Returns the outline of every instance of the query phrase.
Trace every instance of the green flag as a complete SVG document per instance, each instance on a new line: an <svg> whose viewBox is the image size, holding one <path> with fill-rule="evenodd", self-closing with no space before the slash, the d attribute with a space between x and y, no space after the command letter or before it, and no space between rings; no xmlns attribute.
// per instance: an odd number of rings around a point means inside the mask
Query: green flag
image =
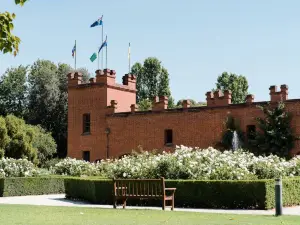
<svg viewBox="0 0 300 225"><path fill-rule="evenodd" d="M96 53L92 53L94 54L90 57L91 62L93 62L96 58L97 60L97 56Z"/></svg>

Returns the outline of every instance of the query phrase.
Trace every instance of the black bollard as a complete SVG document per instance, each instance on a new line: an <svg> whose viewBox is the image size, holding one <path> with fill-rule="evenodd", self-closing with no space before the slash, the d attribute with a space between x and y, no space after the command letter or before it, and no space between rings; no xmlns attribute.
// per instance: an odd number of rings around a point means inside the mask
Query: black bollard
<svg viewBox="0 0 300 225"><path fill-rule="evenodd" d="M279 179L275 179L275 204L276 216L278 216L282 215L282 181L280 177Z"/></svg>

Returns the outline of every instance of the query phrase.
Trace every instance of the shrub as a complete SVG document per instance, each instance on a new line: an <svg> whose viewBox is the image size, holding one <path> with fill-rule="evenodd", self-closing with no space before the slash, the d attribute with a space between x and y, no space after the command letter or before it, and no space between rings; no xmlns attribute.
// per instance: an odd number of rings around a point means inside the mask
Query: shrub
<svg viewBox="0 0 300 225"><path fill-rule="evenodd" d="M26 159L17 159L7 158L4 158L0 159L0 177L25 177L36 176L40 174L40 173L34 165L34 164Z"/></svg>
<svg viewBox="0 0 300 225"><path fill-rule="evenodd" d="M37 151L33 146L34 133L33 129L31 129L25 124L24 120L18 118L12 115L8 115L5 119L7 131L7 133L10 138L9 142L6 145L4 149L5 151L5 155L6 157L17 158L17 159L22 158L27 158L31 161L36 164L38 162L37 159Z"/></svg>
<svg viewBox="0 0 300 225"><path fill-rule="evenodd" d="M96 164L93 164L82 160L78 160L69 158L67 158L58 163L52 168L52 172L59 175L79 176L94 176L99 175L99 171L96 168Z"/></svg>
<svg viewBox="0 0 300 225"><path fill-rule="evenodd" d="M300 170L293 169L298 164L300 169L300 163L296 164L300 159L296 158L293 162L289 162L276 156L262 157L256 157L251 153L240 150L234 152L230 151L221 152L212 148L201 150L197 148L189 148L182 146L177 146L174 153L170 153L154 154L146 152L133 156L126 156L120 159L103 161L97 165L97 169L103 174L110 178L116 177L131 178L158 178L163 176L167 179L190 179L213 180L236 180L274 178L281 176L295 176L300 175Z"/></svg>
<svg viewBox="0 0 300 225"><path fill-rule="evenodd" d="M63 159L57 158L52 158L54 159L50 159L46 161L42 164L41 163L41 168L45 168L46 169L51 170L52 168L53 167L60 162L64 160Z"/></svg>
<svg viewBox="0 0 300 225"><path fill-rule="evenodd" d="M166 180L166 187L177 187L175 194L175 205L178 207L216 208L225 208L270 209L275 207L274 180L232 181L211 181L189 180ZM65 179L65 192L67 198L86 200L93 203L104 204L112 204L113 184L111 180L97 179L73 178ZM300 205L300 178L296 179L287 179L283 180L283 205L285 206ZM128 200L128 205L140 204L153 205L160 205L162 201L154 201L148 200L143 202L132 200Z"/></svg>
<svg viewBox="0 0 300 225"><path fill-rule="evenodd" d="M34 131L34 135L33 142L32 144L35 149L37 149L37 157L39 161L39 165L43 165L48 159L49 161L56 152L57 147L56 143L54 139L51 135L51 133L45 131L42 127L38 125L39 126L30 126Z"/></svg>
<svg viewBox="0 0 300 225"><path fill-rule="evenodd" d="M64 179L61 177L56 177L35 177L27 178L29 177L23 178L25 177L19 178L9 178L1 179L0 177L0 197L13 196L35 195L52 194L64 193L65 192L64 187Z"/></svg>

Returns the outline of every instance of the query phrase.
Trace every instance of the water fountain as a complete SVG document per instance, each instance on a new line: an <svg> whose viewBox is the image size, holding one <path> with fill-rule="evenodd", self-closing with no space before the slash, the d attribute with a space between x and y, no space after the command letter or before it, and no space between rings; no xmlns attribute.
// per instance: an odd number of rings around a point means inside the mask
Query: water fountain
<svg viewBox="0 0 300 225"><path fill-rule="evenodd" d="M235 130L233 133L232 143L232 147L233 151L235 151L240 148L239 138L237 133Z"/></svg>

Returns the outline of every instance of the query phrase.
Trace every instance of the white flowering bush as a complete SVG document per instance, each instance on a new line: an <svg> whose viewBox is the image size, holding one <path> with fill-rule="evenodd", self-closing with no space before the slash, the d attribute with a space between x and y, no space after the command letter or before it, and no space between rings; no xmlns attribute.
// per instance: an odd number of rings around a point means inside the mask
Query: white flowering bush
<svg viewBox="0 0 300 225"><path fill-rule="evenodd" d="M29 177L41 175L38 169L34 166L34 164L26 159L19 159L7 158L4 158L0 159L0 178L7 177Z"/></svg>
<svg viewBox="0 0 300 225"><path fill-rule="evenodd" d="M97 164L90 163L82 160L78 160L69 158L66 158L58 163L54 166L50 168L51 172L55 174L63 175L76 176L94 176L99 175L99 169L97 169Z"/></svg>
<svg viewBox="0 0 300 225"><path fill-rule="evenodd" d="M170 179L190 179L213 180L231 180L254 179L270 179L287 176L300 176L300 157L296 157L289 161L273 155L265 157L261 156L257 157L253 154L242 150L234 151L226 151L222 152L210 147L206 149L192 148L181 146L177 146L174 153L170 153L164 152L160 154L154 154L147 152L132 156L126 156L120 159L110 160L105 160L96 165L98 172L110 178L116 177L129 178L155 178L164 177Z"/></svg>

